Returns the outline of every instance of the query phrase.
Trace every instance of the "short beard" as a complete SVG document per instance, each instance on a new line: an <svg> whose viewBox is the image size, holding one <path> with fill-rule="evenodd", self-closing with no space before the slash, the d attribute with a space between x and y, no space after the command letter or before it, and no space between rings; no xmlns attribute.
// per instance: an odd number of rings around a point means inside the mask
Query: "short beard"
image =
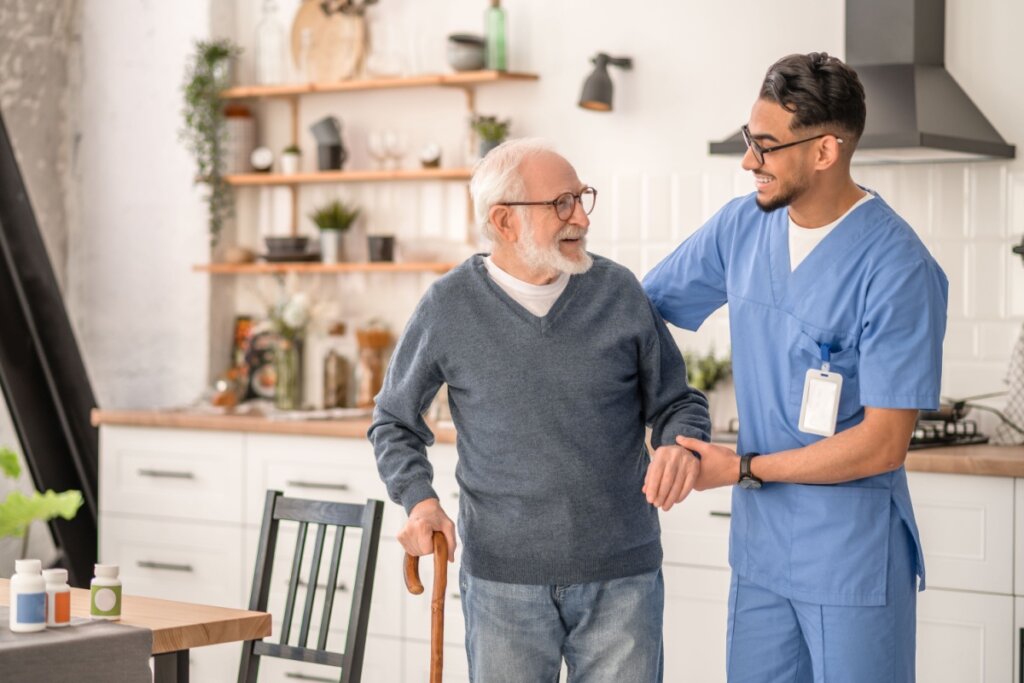
<svg viewBox="0 0 1024 683"><path fill-rule="evenodd" d="M516 253L524 263L533 270L542 271L551 271L573 275L578 275L587 272L593 264L593 259L586 251L586 240L581 230L568 225L561 229L556 237L556 243L548 249L542 249L536 244L534 227L526 215L522 217L522 230L519 238L515 244ZM559 252L558 241L564 238L577 236L580 240L581 258L577 260L571 260Z"/></svg>
<svg viewBox="0 0 1024 683"><path fill-rule="evenodd" d="M762 204L760 197L755 198L756 205L765 213L770 213L787 206L800 197L807 189L808 183L796 184L786 189L783 194L774 199Z"/></svg>

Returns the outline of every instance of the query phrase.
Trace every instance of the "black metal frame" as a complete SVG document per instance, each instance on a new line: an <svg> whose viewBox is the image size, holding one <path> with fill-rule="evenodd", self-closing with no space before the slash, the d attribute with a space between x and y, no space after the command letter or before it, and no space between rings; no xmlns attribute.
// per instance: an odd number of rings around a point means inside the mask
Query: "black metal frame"
<svg viewBox="0 0 1024 683"><path fill-rule="evenodd" d="M238 679L239 683L256 683L260 657L267 656L341 667L340 683L360 683L383 511L383 501L369 499L364 505L286 498L281 491L268 490L249 606L252 611L266 611L268 603L279 525L282 520L299 522L299 529L290 574L279 643L269 643L262 640L244 642ZM362 535L355 577L344 653L329 652L326 647L346 526L362 528ZM336 528L327 579L323 587L326 592L316 648L308 647L309 632L328 525ZM288 645L298 590L302 585L302 561L309 524L316 524L316 538L303 601L303 612L296 645Z"/></svg>
<svg viewBox="0 0 1024 683"><path fill-rule="evenodd" d="M758 141L750 133L748 125L745 124L741 126L741 133L744 144L750 149L756 161L760 164L764 164L764 155L773 152L781 150L831 135L836 138L838 143L842 144L845 140L831 133L825 133L794 141L769 147L762 147Z"/></svg>
<svg viewBox="0 0 1024 683"><path fill-rule="evenodd" d="M87 587L96 559L98 442L97 431L90 423L90 414L96 402L49 258L29 200L7 130L0 114L0 384L29 471L38 490L79 489L85 502L73 520L55 520L49 525L73 585Z"/></svg>
<svg viewBox="0 0 1024 683"><path fill-rule="evenodd" d="M566 192L559 194L555 199L547 201L526 201L498 202L497 205L508 206L551 206L555 209L557 217L561 220L567 221L571 218L577 204L577 202L584 211L585 215L590 215L596 206L597 191L594 187L587 186L578 193ZM564 196L571 196L573 199L573 204L569 215L564 217L558 212L557 204ZM589 192L593 195L593 202L588 210L583 207L582 195Z"/></svg>

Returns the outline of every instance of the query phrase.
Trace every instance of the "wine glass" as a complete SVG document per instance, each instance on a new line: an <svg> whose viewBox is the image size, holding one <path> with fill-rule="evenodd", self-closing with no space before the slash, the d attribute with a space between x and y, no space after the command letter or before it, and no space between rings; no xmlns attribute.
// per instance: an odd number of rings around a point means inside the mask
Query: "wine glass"
<svg viewBox="0 0 1024 683"><path fill-rule="evenodd" d="M402 167L402 162L407 150L407 146L405 136L393 130L388 129L384 134L384 143L390 162L390 168L394 169L398 169Z"/></svg>
<svg viewBox="0 0 1024 683"><path fill-rule="evenodd" d="M370 155L374 160L376 169L381 170L385 168L387 164L389 156L389 149L386 142L387 131L374 130L369 133L367 141L368 151Z"/></svg>

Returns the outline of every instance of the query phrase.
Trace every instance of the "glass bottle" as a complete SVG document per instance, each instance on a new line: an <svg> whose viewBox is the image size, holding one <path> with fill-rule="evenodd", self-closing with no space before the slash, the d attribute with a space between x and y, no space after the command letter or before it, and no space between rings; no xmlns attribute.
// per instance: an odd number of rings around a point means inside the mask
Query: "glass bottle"
<svg viewBox="0 0 1024 683"><path fill-rule="evenodd" d="M284 50L285 46L285 35L284 28L277 19L277 3L273 0L263 0L262 15L256 29L255 52L255 60L256 80L257 84L279 84L284 81L283 74L286 63Z"/></svg>
<svg viewBox="0 0 1024 683"><path fill-rule="evenodd" d="M486 68L501 71L507 70L506 51L506 18L504 9L500 5L500 0L491 0L491 6L486 12L485 20L486 32Z"/></svg>
<svg viewBox="0 0 1024 683"><path fill-rule="evenodd" d="M302 402L302 380L303 374L301 350L301 340L281 338L275 351L274 361L276 378L275 393L275 407L281 410L297 410L301 408Z"/></svg>

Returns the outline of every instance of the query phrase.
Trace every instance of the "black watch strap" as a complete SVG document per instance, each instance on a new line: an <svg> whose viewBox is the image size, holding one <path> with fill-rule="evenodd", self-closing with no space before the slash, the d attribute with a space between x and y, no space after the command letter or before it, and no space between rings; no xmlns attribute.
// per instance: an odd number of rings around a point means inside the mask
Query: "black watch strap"
<svg viewBox="0 0 1024 683"><path fill-rule="evenodd" d="M738 483L741 483L745 481L755 482L759 485L763 483L760 479L752 474L751 469L751 460L761 454L756 452L749 452L740 456L740 463Z"/></svg>

